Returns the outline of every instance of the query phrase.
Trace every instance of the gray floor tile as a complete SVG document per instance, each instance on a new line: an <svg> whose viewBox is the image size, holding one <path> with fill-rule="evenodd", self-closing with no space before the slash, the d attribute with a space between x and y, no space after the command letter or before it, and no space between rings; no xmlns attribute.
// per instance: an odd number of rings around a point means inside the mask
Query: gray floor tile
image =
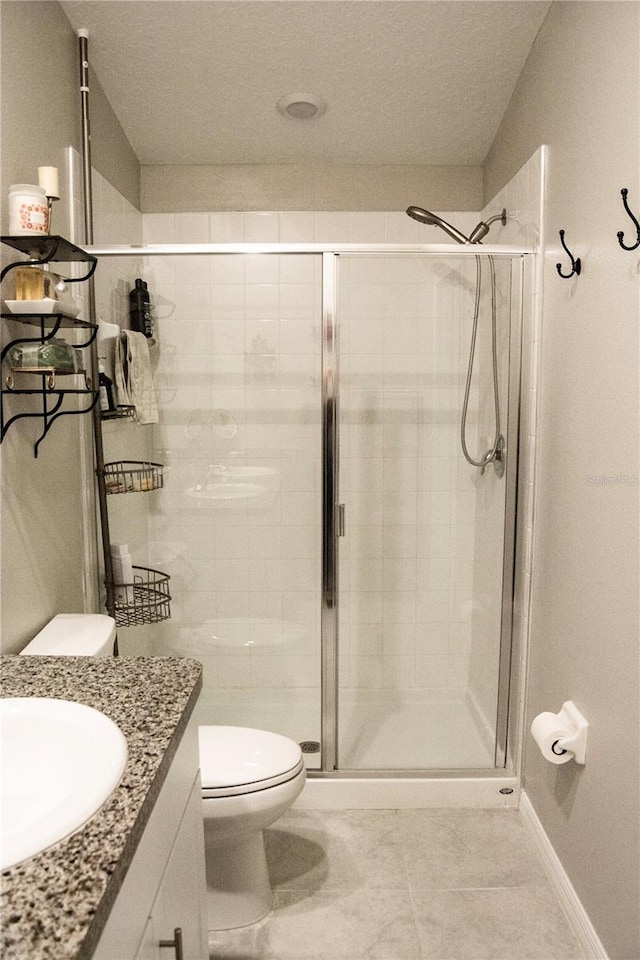
<svg viewBox="0 0 640 960"><path fill-rule="evenodd" d="M543 880L545 876L542 866L516 811L506 810L458 810L421 810L399 811L399 819L410 886L412 890L517 886Z"/></svg>
<svg viewBox="0 0 640 960"><path fill-rule="evenodd" d="M266 847L271 881L275 889L295 891L312 891L353 890L374 888L409 889L397 814L393 811L350 811L292 811L279 820L275 826L266 832Z"/></svg>
<svg viewBox="0 0 640 960"><path fill-rule="evenodd" d="M414 894L414 912L423 958L433 960L582 960L583 956L563 914L546 883L509 889L424 891Z"/></svg>
<svg viewBox="0 0 640 960"><path fill-rule="evenodd" d="M274 911L263 921L245 929L210 934L210 960L583 960L578 945L546 879L535 850L517 814L511 810L442 810L290 811L266 832L268 862L275 895Z"/></svg>
<svg viewBox="0 0 640 960"><path fill-rule="evenodd" d="M210 936L210 960L420 960L421 955L412 910L411 898L407 891L355 891L320 893L300 899L294 892L276 892L274 909L267 919L251 927Z"/></svg>
<svg viewBox="0 0 640 960"><path fill-rule="evenodd" d="M213 932L209 930L209 960L261 960L264 956L262 949L262 928L268 921L268 919L257 924L235 930Z"/></svg>
<svg viewBox="0 0 640 960"><path fill-rule="evenodd" d="M306 901L298 901L292 892L276 893L276 902L268 932L269 951L263 956L280 960L419 960L420 952L410 896L407 891L383 890L321 892Z"/></svg>

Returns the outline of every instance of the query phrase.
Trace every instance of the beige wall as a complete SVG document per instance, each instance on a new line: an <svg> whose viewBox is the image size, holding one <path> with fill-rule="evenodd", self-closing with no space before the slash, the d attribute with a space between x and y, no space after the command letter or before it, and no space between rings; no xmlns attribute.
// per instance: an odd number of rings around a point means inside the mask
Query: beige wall
<svg viewBox="0 0 640 960"><path fill-rule="evenodd" d="M1 620L1 652L16 653L37 630L58 611L81 612L96 572L86 569L82 523L83 490L91 480L92 465L83 460L83 451L90 442L90 417L65 417L56 422L41 445L38 460L33 457L33 444L39 435L36 421L19 421L10 428L0 449L2 527ZM6 200L10 183L36 181L39 164L59 167L62 198L54 207L53 231L69 236L66 147L80 148L77 40L57 2L23 2L3 2L0 6L2 33L2 231L8 233ZM96 83L92 83L93 125L102 132L94 134L94 166L105 170L120 186L121 191L137 197L138 165ZM2 337L19 336L25 329L17 324L4 324ZM14 258L7 247L2 247L3 264Z"/></svg>
<svg viewBox="0 0 640 960"><path fill-rule="evenodd" d="M413 204L436 210L478 210L482 205L482 169L474 166L412 166L344 164L324 165L294 164L288 165L243 165L179 166L142 166L141 171L142 209L144 213L162 213L244 211L400 211Z"/></svg>
<svg viewBox="0 0 640 960"><path fill-rule="evenodd" d="M640 955L638 932L639 836L638 743L638 476L638 331L639 327L638 252L626 253L617 245L616 231L624 228L627 241L635 233L620 201L620 188L629 188L631 205L640 208L638 148L639 7L637 3L561 2L553 5L534 46L488 158L485 173L486 192L491 196L540 143L548 144L548 166L540 392L541 396L531 619L528 721L541 710L557 711L564 700L573 699L590 723L586 767L548 765L527 735L524 774L524 787L611 959L632 960ZM571 281L558 278L554 263L567 260L559 248L558 229L565 229L569 247L583 258L583 275Z"/></svg>
<svg viewBox="0 0 640 960"><path fill-rule="evenodd" d="M78 54L78 40L60 6L55 0L5 0L0 5L0 22L2 30L2 219L6 217L8 185L15 182L36 182L38 165L52 165L64 169L64 150L70 144L80 150L81 129ZM94 166L131 202L139 207L139 164L95 76L91 75L90 96L92 155ZM61 202L56 205L54 228L62 230Z"/></svg>

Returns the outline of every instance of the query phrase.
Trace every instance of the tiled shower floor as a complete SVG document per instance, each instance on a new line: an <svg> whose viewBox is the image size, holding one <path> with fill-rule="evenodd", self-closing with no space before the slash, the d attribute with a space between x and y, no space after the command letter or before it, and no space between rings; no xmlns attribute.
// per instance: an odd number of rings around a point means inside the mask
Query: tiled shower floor
<svg viewBox="0 0 640 960"><path fill-rule="evenodd" d="M469 809L300 811L293 809L267 831L267 852L275 899L273 912L261 922L245 929L210 934L210 960L582 960L583 956L539 862L538 856L515 810L473 810Z"/></svg>

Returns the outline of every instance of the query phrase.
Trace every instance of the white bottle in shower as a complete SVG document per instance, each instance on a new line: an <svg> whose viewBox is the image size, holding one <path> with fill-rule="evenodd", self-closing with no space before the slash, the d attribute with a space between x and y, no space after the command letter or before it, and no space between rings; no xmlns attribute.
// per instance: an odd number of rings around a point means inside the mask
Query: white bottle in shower
<svg viewBox="0 0 640 960"><path fill-rule="evenodd" d="M114 598L118 603L129 604L134 603L133 572L132 562L127 544L110 544L114 590Z"/></svg>

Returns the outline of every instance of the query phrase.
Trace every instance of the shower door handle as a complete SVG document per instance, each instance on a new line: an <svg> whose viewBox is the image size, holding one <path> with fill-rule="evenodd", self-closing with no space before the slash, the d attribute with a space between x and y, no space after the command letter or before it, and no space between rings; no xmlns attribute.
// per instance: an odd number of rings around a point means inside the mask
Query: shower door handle
<svg viewBox="0 0 640 960"><path fill-rule="evenodd" d="M345 519L345 503L339 503L337 511L337 537L344 537L346 528Z"/></svg>

